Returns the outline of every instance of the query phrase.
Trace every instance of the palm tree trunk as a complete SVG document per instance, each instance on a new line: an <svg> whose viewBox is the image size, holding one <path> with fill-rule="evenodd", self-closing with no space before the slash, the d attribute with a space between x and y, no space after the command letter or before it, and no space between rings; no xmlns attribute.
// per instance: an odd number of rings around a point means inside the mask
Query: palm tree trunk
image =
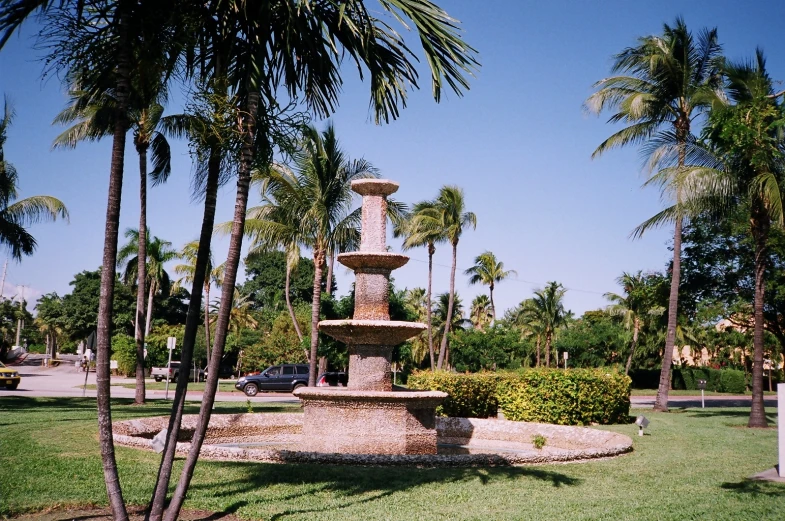
<svg viewBox="0 0 785 521"><path fill-rule="evenodd" d="M152 316L152 312L154 301L154 296L157 289L157 280L151 280L149 289L147 315L145 325L145 335L149 335L150 330L151 326Z"/></svg>
<svg viewBox="0 0 785 521"><path fill-rule="evenodd" d="M761 428L767 428L768 422L765 413L763 395L763 367L764 335L764 317L763 313L765 285L765 272L767 261L767 241L769 229L769 218L764 209L758 204L753 203L757 208L753 209L752 224L752 234L755 240L755 285L754 308L753 358L752 377L752 400L748 427Z"/></svg>
<svg viewBox="0 0 785 521"><path fill-rule="evenodd" d="M131 54L129 35L129 21L134 4L128 0L120 1L117 10L118 32L118 51L116 69L117 80L116 89L116 110L113 137L106 217L97 326L97 348L96 371L98 435L105 485L114 521L128 521L128 516L122 493L116 461L113 440L111 412L110 363L113 301L116 276L115 272L122 191L124 153L128 128L127 113L128 97L130 90L130 76Z"/></svg>
<svg viewBox="0 0 785 521"><path fill-rule="evenodd" d="M185 462L181 476L166 513L166 521L177 521L188 490L206 433L215 400L218 382L219 365L223 354L233 302L236 279L240 261L252 168L255 152L256 120L259 102L259 93L252 90L248 92L245 104L245 116L243 120L243 143L240 153L240 163L238 171L237 191L233 223L225 269L221 300L216 327L216 335L213 348L213 354L206 381L199 415L191 443L191 448ZM181 381L187 382L187 371L186 378L181 377L178 383L178 389Z"/></svg>
<svg viewBox="0 0 785 521"><path fill-rule="evenodd" d="M625 375L628 375L630 370L631 365L636 347L639 333L640 325L639 318L636 316L634 320L633 331L633 337L629 355L626 363L625 370Z"/></svg>
<svg viewBox="0 0 785 521"><path fill-rule="evenodd" d="M285 286L285 298L287 307L291 318L293 323L293 326L300 342L304 339L292 305L290 295L290 287L291 269L287 261L286 271Z"/></svg>
<svg viewBox="0 0 785 521"><path fill-rule="evenodd" d="M541 362L541 335L539 334L537 335L536 344L536 367L540 368Z"/></svg>
<svg viewBox="0 0 785 521"><path fill-rule="evenodd" d="M204 310L205 308L204 317L204 322L206 347L207 365L210 366L211 356L211 343L210 332L209 309L210 283L209 279L210 275L206 273L206 281L204 285L205 293Z"/></svg>
<svg viewBox="0 0 785 521"><path fill-rule="evenodd" d="M180 363L190 365L201 311L200 290L204 283L209 262L212 236L214 224L221 163L221 150L214 146L210 152L205 192L204 212L196 258L191 296L187 313ZM176 445L179 435L188 382L188 378L178 379L174 396L165 445L149 510L148 519L152 521L161 521L174 460ZM205 309L206 328L209 343L209 293Z"/></svg>
<svg viewBox="0 0 785 521"><path fill-rule="evenodd" d="M489 287L490 300L492 316L492 320L494 323L496 319L495 306L493 298L493 291L494 287L493 282Z"/></svg>
<svg viewBox="0 0 785 521"><path fill-rule="evenodd" d="M442 369L446 356L448 337L452 320L454 304L455 284L455 279L457 260L457 240L453 245L453 251L451 272L449 297L447 314L438 361L437 369Z"/></svg>
<svg viewBox="0 0 785 521"><path fill-rule="evenodd" d="M329 255L326 284L326 294L331 296L332 288L332 283L334 264L335 258L335 254L334 250L330 251Z"/></svg>
<svg viewBox="0 0 785 521"><path fill-rule="evenodd" d="M550 348L551 344L552 332L546 330L545 337L545 359L546 367L550 368Z"/></svg>
<svg viewBox="0 0 785 521"><path fill-rule="evenodd" d="M671 367L675 342L677 323L677 312L680 277L681 248L682 240L682 218L676 220L674 235L674 246L672 274L669 299L667 331L666 335L665 350L663 357L658 391L653 409L662 412L668 412L668 398L671 381Z"/></svg>
<svg viewBox="0 0 785 521"><path fill-rule="evenodd" d="M433 339L432 318L432 283L433 261L433 256L435 252L435 247L433 243L428 243L428 253L429 257L428 264L428 275L427 298L427 311L428 343L429 348L430 364L431 371L435 371L435 360Z"/></svg>
<svg viewBox="0 0 785 521"><path fill-rule="evenodd" d="M309 358L309 381L308 386L313 388L316 384L317 372L318 368L317 364L318 344L318 324L320 316L321 287L322 275L325 253L319 245L314 248L314 272L313 295L311 325L311 338Z"/></svg>
<svg viewBox="0 0 785 521"><path fill-rule="evenodd" d="M145 404L145 368L144 347L146 332L141 325L144 316L146 273L147 235L146 215L147 203L147 148L140 145L137 149L139 157L140 191L140 211L138 235L137 270L137 293L135 327L136 357L136 374L135 378L136 386L134 404L139 405Z"/></svg>

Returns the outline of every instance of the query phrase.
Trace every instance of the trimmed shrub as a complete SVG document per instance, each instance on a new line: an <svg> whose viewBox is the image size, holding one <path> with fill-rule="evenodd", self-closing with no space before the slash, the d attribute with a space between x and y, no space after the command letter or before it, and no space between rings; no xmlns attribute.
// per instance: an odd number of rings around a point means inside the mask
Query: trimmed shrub
<svg viewBox="0 0 785 521"><path fill-rule="evenodd" d="M459 417L484 417L495 416L500 409L508 420L526 421L569 425L627 423L630 405L630 379L621 373L599 369L572 369L567 371L556 369L528 369L513 373L488 373L466 374L419 372L409 377L409 388L425 390L439 390L447 393L448 397L438 409L436 414Z"/></svg>
<svg viewBox="0 0 785 521"><path fill-rule="evenodd" d="M671 377L671 388L675 390L698 390L698 380L707 380L706 390L715 392L734 393L742 393L746 391L745 375L744 371L733 369L717 369L706 367L673 367ZM652 370L644 369L631 372L634 389L654 389L658 388L660 369Z"/></svg>
<svg viewBox="0 0 785 521"><path fill-rule="evenodd" d="M498 373L486 373L460 374L445 372L418 371L409 376L408 385L410 389L442 391L449 395L437 409L436 413L441 416L486 418L497 416L498 404L496 396L496 384L499 378Z"/></svg>
<svg viewBox="0 0 785 521"><path fill-rule="evenodd" d="M626 423L629 417L631 380L621 373L599 369L573 369L568 371L551 369L535 369L524 371L501 379L497 386L497 396L499 407L507 419L518 421L524 421L571 425Z"/></svg>

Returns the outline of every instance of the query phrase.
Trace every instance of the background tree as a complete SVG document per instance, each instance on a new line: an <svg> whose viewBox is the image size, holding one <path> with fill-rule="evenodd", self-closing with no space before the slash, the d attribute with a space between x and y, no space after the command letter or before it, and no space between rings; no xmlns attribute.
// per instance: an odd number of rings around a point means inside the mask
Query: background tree
<svg viewBox="0 0 785 521"><path fill-rule="evenodd" d="M443 336L451 332L462 331L467 327L471 325L471 322L463 317L463 306L460 298L457 294L443 293L436 297L433 308L434 330ZM449 354L449 338L446 344L445 342L442 348L444 352L440 351L440 358L443 362L442 368L448 369L450 364L448 356Z"/></svg>
<svg viewBox="0 0 785 521"><path fill-rule="evenodd" d="M542 332L545 349L545 363L546 367L550 367L550 349L557 330L566 323L569 313L564 307L563 303L563 299L566 289L559 283L552 281L547 284L545 288L534 292L534 296L531 300L530 308L530 312L542 326Z"/></svg>
<svg viewBox="0 0 785 521"><path fill-rule="evenodd" d="M68 221L69 215L65 206L60 200L50 196L35 196L22 199L18 199L18 173L11 163L5 159L3 147L7 139L7 134L15 113L6 99L0 124L0 244L4 245L15 260L21 261L23 255L32 255L36 246L36 242L33 236L27 231L27 227L39 222L54 221L59 217Z"/></svg>
<svg viewBox="0 0 785 521"><path fill-rule="evenodd" d="M482 331L496 319L493 315L491 301L488 296L483 294L484 295L479 295L472 300L470 314L470 319L475 329Z"/></svg>
<svg viewBox="0 0 785 521"><path fill-rule="evenodd" d="M490 302L490 309L494 322L496 318L496 312L493 297L493 291L496 283L501 281L513 275L517 275L516 270L511 270L505 271L503 262L498 261L494 254L488 250L478 255L474 260L474 265L465 271L464 273L469 276L469 283L473 285L478 283L489 286Z"/></svg>
<svg viewBox="0 0 785 521"><path fill-rule="evenodd" d="M426 246L428 251L428 282L426 296L426 319L431 372L435 370L436 364L433 340L432 307L433 307L432 292L433 266L433 256L436 250L436 244L446 242L447 238L443 233L443 229L437 226L437 223L429 219L427 215L435 204L430 201L421 201L414 205L410 214L393 226L393 237L404 237L403 250L406 251L412 248Z"/></svg>
<svg viewBox="0 0 785 521"><path fill-rule="evenodd" d="M446 312L446 316L453 316L453 303L455 292L455 275L457 264L457 247L465 226L476 229L476 214L465 210L465 197L462 189L456 186L445 185L441 189L433 204L418 210L412 214L413 228L427 230L439 230L439 234L445 237L452 247L452 260L448 308ZM451 324L448 320L442 336L437 369L442 369Z"/></svg>
<svg viewBox="0 0 785 521"><path fill-rule="evenodd" d="M684 151L691 134L691 125L696 116L707 109L716 96L720 83L719 69L721 48L718 42L716 29L702 30L695 39L682 18L677 18L673 26L664 24L662 35L640 37L637 46L628 48L615 56L612 71L621 75L602 79L593 86L598 90L586 102L587 109L598 114L606 109L617 111L610 117L609 122L629 124L602 142L591 157L597 157L612 148L649 142L654 136L672 143L680 150L676 164L680 168L685 166L686 157ZM671 275L671 289L668 308L668 325L660 383L654 409L667 412L672 354L676 336L683 216L680 212L669 216L674 225L673 261ZM681 201L681 195L677 190L675 195L676 209Z"/></svg>

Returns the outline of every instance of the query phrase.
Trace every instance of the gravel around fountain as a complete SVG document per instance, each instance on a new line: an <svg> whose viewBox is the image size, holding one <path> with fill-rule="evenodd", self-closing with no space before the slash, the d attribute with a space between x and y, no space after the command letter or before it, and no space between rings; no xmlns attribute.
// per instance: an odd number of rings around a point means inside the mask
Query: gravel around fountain
<svg viewBox="0 0 785 521"><path fill-rule="evenodd" d="M436 418L438 454L414 455L357 454L308 452L297 450L301 439L303 415L296 413L251 413L212 416L200 457L219 460L239 460L272 463L320 463L356 465L449 467L454 466L499 466L554 463L613 457L632 451L632 439L625 435L591 428L553 425L490 419L462 418ZM113 428L116 445L152 450L152 438L168 426L168 416L114 422ZM183 418L181 436L177 449L178 454L186 454L190 448L189 440L198 416L188 415ZM533 438L538 435L545 439L545 444L540 450L534 447Z"/></svg>

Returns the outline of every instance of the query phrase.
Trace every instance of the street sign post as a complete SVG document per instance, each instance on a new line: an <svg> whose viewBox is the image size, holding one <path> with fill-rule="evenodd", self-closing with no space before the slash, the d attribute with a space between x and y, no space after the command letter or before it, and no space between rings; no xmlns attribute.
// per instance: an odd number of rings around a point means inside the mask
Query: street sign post
<svg viewBox="0 0 785 521"><path fill-rule="evenodd" d="M567 369L568 353L566 350L563 354L564 366L565 370Z"/></svg>

